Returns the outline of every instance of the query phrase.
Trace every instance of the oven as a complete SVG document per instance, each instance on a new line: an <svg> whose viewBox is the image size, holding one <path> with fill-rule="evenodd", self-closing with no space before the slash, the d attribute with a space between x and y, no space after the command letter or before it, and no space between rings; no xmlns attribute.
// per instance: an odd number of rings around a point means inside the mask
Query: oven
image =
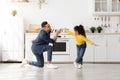
<svg viewBox="0 0 120 80"><path fill-rule="evenodd" d="M68 55L69 53L69 39L67 38L59 38L55 44L53 44L53 54L56 55Z"/></svg>

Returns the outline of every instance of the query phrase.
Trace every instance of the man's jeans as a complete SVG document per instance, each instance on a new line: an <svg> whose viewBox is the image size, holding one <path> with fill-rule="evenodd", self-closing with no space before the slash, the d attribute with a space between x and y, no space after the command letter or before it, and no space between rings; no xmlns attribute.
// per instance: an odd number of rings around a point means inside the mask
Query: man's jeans
<svg viewBox="0 0 120 80"><path fill-rule="evenodd" d="M83 62L83 58L86 48L86 43L82 45L77 45L77 54L76 63L81 64L82 66Z"/></svg>
<svg viewBox="0 0 120 80"><path fill-rule="evenodd" d="M52 53L53 47L49 45L45 45L41 47L44 48L41 50L43 51L39 53L34 51L33 52L35 56L37 61L30 61L29 64L35 66L40 67L44 67L44 59L43 52L47 51L47 59L48 61L52 61Z"/></svg>

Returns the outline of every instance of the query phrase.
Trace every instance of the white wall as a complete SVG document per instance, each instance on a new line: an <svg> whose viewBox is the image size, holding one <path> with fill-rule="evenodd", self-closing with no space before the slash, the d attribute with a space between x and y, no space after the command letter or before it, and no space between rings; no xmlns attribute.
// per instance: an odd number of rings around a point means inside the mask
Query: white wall
<svg viewBox="0 0 120 80"><path fill-rule="evenodd" d="M52 26L54 28L67 27L72 29L75 25L83 24L87 28L95 25L96 26L100 25L99 22L94 21L93 12L94 7L93 6L93 0L47 0L47 4L44 4L41 9L40 9L38 4L34 4L20 3L0 3L0 30L2 30L4 24L7 24L6 20L7 20L10 15L11 17L11 11L15 9L16 11L17 9L18 15L16 16L22 16L20 17L24 18L25 23L25 27L26 27L30 24L39 24L43 21L48 21ZM111 21L112 26L111 28L117 27L116 26L117 22L115 16ZM4 0L0 0L1 1L6 1ZM31 0L33 1L35 0Z"/></svg>
<svg viewBox="0 0 120 80"><path fill-rule="evenodd" d="M75 25L79 25L81 23L85 25L86 26L91 26L93 23L92 11L93 7L93 3L92 1L94 0L88 0L90 1L86 0L47 0L47 4L44 4L40 10L40 8L38 4L34 4L20 3L7 3L5 1L6 0L1 0L0 1L0 32L0 36L2 31L3 33L4 29L3 27L9 22L7 22L8 20L11 15L11 11L15 9L16 11L17 9L18 15L16 16L22 16L20 17L24 18L25 23L25 27L26 27L30 24L41 24L42 21L48 21L52 26L54 28L67 27L72 29ZM2 54L0 51L0 62L2 57L1 53ZM3 3L4 1L5 2L5 3ZM0 49L1 51L1 47ZM3 2L2 2L1 1L3 1Z"/></svg>
<svg viewBox="0 0 120 80"><path fill-rule="evenodd" d="M101 25L100 22L101 24L100 20L98 21L94 21L93 13L94 5L94 0L46 0L47 2L47 4L44 4L41 9L37 3L32 4L22 3L2 3L6 1L4 0L0 0L0 25L3 21L5 23L7 17L10 16L12 10L17 10L19 16L23 17L25 22L25 27L26 27L30 24L39 24L43 21L47 21L51 24L53 28L67 27L72 29L75 25L82 24L87 28L93 26L97 26ZM115 28L117 26L118 22L118 17L111 17L111 28ZM35 1L37 2L38 0L29 0L34 2Z"/></svg>
<svg viewBox="0 0 120 80"><path fill-rule="evenodd" d="M14 9L16 9L18 11L18 15L23 17L25 21L25 24L26 26L30 24L40 24L43 20L44 22L44 20L49 22L54 28L64 27L73 28L73 26L78 25L76 24L81 24L81 23L85 25L86 26L91 26L93 23L92 11L93 9L93 0L88 0L90 1L86 0L47 0L47 4L44 4L40 10L39 5L35 4L23 4L25 3L17 4L6 4L6 2L3 6L3 4L0 4L0 8L1 12L3 12L3 16L0 12L0 18L1 16L2 15L4 19L5 15L10 15L11 11Z"/></svg>

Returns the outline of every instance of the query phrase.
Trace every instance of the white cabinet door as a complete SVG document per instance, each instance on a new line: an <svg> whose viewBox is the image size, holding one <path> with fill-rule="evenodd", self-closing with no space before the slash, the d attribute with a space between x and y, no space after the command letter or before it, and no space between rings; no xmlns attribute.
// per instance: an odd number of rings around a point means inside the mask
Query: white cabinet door
<svg viewBox="0 0 120 80"><path fill-rule="evenodd" d="M108 0L95 0L94 4L95 4L94 8L95 6L95 12L108 12L109 10L108 6L109 2Z"/></svg>
<svg viewBox="0 0 120 80"><path fill-rule="evenodd" d="M15 59L17 61L22 61L22 60L24 57L24 28L23 19L18 17L14 18L16 17L14 17L12 22L10 22L14 24L11 24L14 29L13 28L13 32L10 33L13 33L12 37L13 35L12 41L13 39L13 53L14 51L13 59ZM15 21L16 21L16 22L15 23Z"/></svg>
<svg viewBox="0 0 120 80"><path fill-rule="evenodd" d="M92 45L88 44L87 43L86 53L85 51L84 58L84 62L94 62L94 47ZM87 38L92 41L94 42L94 36L92 35L88 35Z"/></svg>
<svg viewBox="0 0 120 80"><path fill-rule="evenodd" d="M70 52L69 50L70 54L70 61L73 61L71 62L75 61L75 60L77 56L77 52L75 39L71 38L70 41Z"/></svg>
<svg viewBox="0 0 120 80"><path fill-rule="evenodd" d="M31 43L31 41L35 39L37 35L38 34L31 34L27 33L25 37L25 58L31 61L36 61L36 59L34 55L31 50L32 41Z"/></svg>
<svg viewBox="0 0 120 80"><path fill-rule="evenodd" d="M94 13L97 15L120 15L120 1L118 0L94 0Z"/></svg>
<svg viewBox="0 0 120 80"><path fill-rule="evenodd" d="M94 47L95 51L94 49L95 53L94 55L95 59L95 62L107 62L107 35L97 35L93 36L95 37L95 43L100 45L96 47Z"/></svg>
<svg viewBox="0 0 120 80"><path fill-rule="evenodd" d="M13 51L2 51L2 61L11 61L15 58L13 57L14 55Z"/></svg>
<svg viewBox="0 0 120 80"><path fill-rule="evenodd" d="M0 61L2 61L2 52L5 46L5 42L4 44L5 40L4 37L5 39L4 30L3 26L4 28L3 24L0 24L1 25L0 28Z"/></svg>
<svg viewBox="0 0 120 80"><path fill-rule="evenodd" d="M111 7L110 5L111 9L111 12L116 13L120 13L120 0L110 0L111 2Z"/></svg>
<svg viewBox="0 0 120 80"><path fill-rule="evenodd" d="M3 51L2 61L22 61L22 60L24 56L24 28L23 19L19 17L15 16L17 17L8 17L10 18L6 19L6 23L8 24L4 24L3 28L4 26L4 33L3 42L2 40L3 44L3 46L2 53Z"/></svg>
<svg viewBox="0 0 120 80"><path fill-rule="evenodd" d="M109 35L108 40L108 61L111 62L120 62L120 35Z"/></svg>

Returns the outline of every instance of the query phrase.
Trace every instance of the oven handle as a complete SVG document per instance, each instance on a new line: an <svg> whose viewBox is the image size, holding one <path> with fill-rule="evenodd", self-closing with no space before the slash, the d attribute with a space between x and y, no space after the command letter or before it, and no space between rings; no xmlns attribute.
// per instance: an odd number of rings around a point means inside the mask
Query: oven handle
<svg viewBox="0 0 120 80"><path fill-rule="evenodd" d="M56 42L68 42L70 40L59 40Z"/></svg>

